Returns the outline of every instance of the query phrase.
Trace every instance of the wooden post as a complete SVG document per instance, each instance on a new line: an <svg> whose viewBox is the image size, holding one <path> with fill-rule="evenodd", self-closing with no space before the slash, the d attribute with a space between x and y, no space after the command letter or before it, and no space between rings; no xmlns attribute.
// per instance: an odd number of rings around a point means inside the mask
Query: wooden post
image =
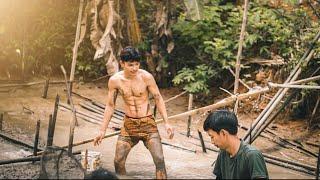
<svg viewBox="0 0 320 180"><path fill-rule="evenodd" d="M36 156L37 155L38 147L39 138L40 126L40 120L38 120L36 126L35 137L34 144L33 155Z"/></svg>
<svg viewBox="0 0 320 180"><path fill-rule="evenodd" d="M43 99L47 98L47 94L49 86L49 79L46 79L45 82L43 91L42 98L45 98Z"/></svg>
<svg viewBox="0 0 320 180"><path fill-rule="evenodd" d="M192 117L191 115L188 116L187 131L187 137L191 136L190 135L190 129L191 125ZM193 95L191 92L189 95L188 107L188 111L192 110L193 99Z"/></svg>
<svg viewBox="0 0 320 180"><path fill-rule="evenodd" d="M68 150L68 154L71 155L72 153L73 144L74 132L75 127L76 123L76 111L74 108L73 114L73 118L70 125L69 136Z"/></svg>
<svg viewBox="0 0 320 180"><path fill-rule="evenodd" d="M310 119L308 125L309 123L309 127L311 127L311 124L317 111L320 101L320 96L318 96L318 98L314 108Z"/></svg>
<svg viewBox="0 0 320 180"><path fill-rule="evenodd" d="M316 179L319 180L320 166L320 145L319 147L318 158L316 172Z"/></svg>
<svg viewBox="0 0 320 180"><path fill-rule="evenodd" d="M75 41L73 49L72 62L71 67L70 78L70 82L73 82L74 80L74 75L76 63L77 57L78 48L80 44L79 39L80 41L80 30L82 15L83 8L84 4L84 0L80 0L79 10L77 23L76 32ZM70 90L72 90L72 83L70 83L71 86Z"/></svg>
<svg viewBox="0 0 320 180"><path fill-rule="evenodd" d="M202 134L199 129L198 132L198 133L201 144L203 152L207 153L205 145Z"/></svg>
<svg viewBox="0 0 320 180"><path fill-rule="evenodd" d="M2 131L3 123L3 113L0 113L0 131Z"/></svg>
<svg viewBox="0 0 320 180"><path fill-rule="evenodd" d="M53 125L52 130L53 128L52 134L52 138L54 135L55 127L57 116L59 106L60 96L57 94L56 96L54 108L52 119L52 127Z"/></svg>
<svg viewBox="0 0 320 180"><path fill-rule="evenodd" d="M245 0L244 2L244 6L243 17L241 29L240 36L239 40L238 49L236 60L236 67L235 65L236 70L235 75L234 92L235 96L237 94L239 83L239 81L241 58L243 44L245 33L247 21L247 17L249 0ZM238 101L235 105L235 113L237 113Z"/></svg>
<svg viewBox="0 0 320 180"><path fill-rule="evenodd" d="M68 86L67 86L68 89L67 89L67 92L70 92L70 96L72 96L72 86L73 86L73 82L72 81L67 81ZM70 105L70 99L69 98L67 98L67 104L69 104ZM68 87L69 87L69 88Z"/></svg>
<svg viewBox="0 0 320 180"><path fill-rule="evenodd" d="M52 146L53 141L52 132L52 123L53 125L52 120L53 122L52 114L50 114L49 117L48 129L47 136L47 147Z"/></svg>

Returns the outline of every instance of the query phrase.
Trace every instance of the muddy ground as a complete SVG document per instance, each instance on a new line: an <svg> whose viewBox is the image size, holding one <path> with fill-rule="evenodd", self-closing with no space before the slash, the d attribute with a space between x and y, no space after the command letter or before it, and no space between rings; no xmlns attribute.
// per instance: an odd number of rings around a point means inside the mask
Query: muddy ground
<svg viewBox="0 0 320 180"><path fill-rule="evenodd" d="M39 118L41 120L40 141L40 147L44 148L46 141L49 114L53 114L54 100L57 93L61 96L61 102L66 103L65 84L50 84L47 99L41 98L43 88L43 84L25 87L8 88L0 90L0 112L4 113L3 128L1 132L16 138L29 144L33 144L36 122ZM217 153L212 151L203 154L199 140L192 138L188 138L184 135L186 128L187 118L181 118L170 121L176 130L174 140L169 140L165 134L163 125L159 124L158 126L163 142L174 144L181 147L184 147L195 152L183 150L166 145L163 146L168 176L170 178L193 178L200 179L215 178L212 174L212 162L216 159ZM127 175L119 178L155 178L155 168L151 156L148 151L144 146L142 141L133 148L128 157L126 166L127 170ZM307 130L307 126L304 120L299 120L291 121L281 119L269 126L273 132L282 137L291 140L297 140L303 143L308 141L319 144L320 137L320 133L319 129L311 132ZM316 158L300 153L296 150L284 148L265 138L259 137L253 144L263 152L287 159L300 162L309 165L316 166ZM16 164L0 166L0 178L36 178L39 171L39 163L32 164L28 163L23 163L23 165ZM89 150L102 152L102 167L106 168L114 172L113 160L117 136L115 136L104 140L101 146L95 147L90 143L75 147L74 150ZM73 88L75 92L99 102L104 102L106 97L106 83L102 81L94 83L75 83ZM70 111L61 108L58 113L57 121L54 138L54 145L61 146L68 144L69 127L69 123L72 117ZM24 147L13 144L0 138L0 160L13 159L30 155L33 151ZM95 137L100 126L90 123L79 118L79 125L75 130L74 142L76 142ZM303 173L283 168L275 165L267 164L269 174L271 178L290 178L309 179L314 177ZM184 95L166 104L169 116L181 113L187 110L188 102L188 96ZM242 109L240 109L239 120L242 125L248 126L258 115L261 110L244 104ZM202 130L202 123L205 117L194 117L192 125L192 136L198 137L197 130ZM160 89L165 100L178 94L182 91L177 88ZM73 95L73 100L76 107L80 109L79 103L84 101L83 99ZM216 148L209 143L209 138L206 133L202 133L206 142L206 146L216 150ZM117 108L122 109L123 102L121 98L117 99ZM313 152L317 153L317 148L313 146L303 144ZM195 109L204 105L204 103L195 101ZM244 134L245 130L240 130L239 134L240 138ZM215 97L212 102L222 98L223 97ZM113 129L108 129L108 132L113 132Z"/></svg>

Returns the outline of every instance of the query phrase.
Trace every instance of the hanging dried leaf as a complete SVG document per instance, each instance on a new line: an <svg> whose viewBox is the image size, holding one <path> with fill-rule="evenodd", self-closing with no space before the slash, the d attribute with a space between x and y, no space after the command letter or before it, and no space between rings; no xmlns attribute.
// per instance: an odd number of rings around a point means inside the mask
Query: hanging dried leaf
<svg viewBox="0 0 320 180"><path fill-rule="evenodd" d="M126 13L128 17L126 18L127 20L127 25L126 23L127 28L128 36L130 44L131 44L134 46L141 42L141 32L139 24L137 18L136 10L135 5L133 0L126 0Z"/></svg>

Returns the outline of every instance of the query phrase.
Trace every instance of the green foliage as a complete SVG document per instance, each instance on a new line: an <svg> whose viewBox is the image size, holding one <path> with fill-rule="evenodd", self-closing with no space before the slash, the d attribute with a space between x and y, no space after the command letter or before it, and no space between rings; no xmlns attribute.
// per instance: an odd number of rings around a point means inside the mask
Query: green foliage
<svg viewBox="0 0 320 180"><path fill-rule="evenodd" d="M182 64L181 69L185 67L194 67L199 64L206 64L218 72L217 79L221 71L227 67L234 66L236 57L243 12L242 6L236 6L233 4L219 5L219 1L212 0L205 4L204 13L204 19L197 21L190 21L185 19L185 14L181 14L178 21L173 27L176 47L173 53L177 64ZM302 55L314 35L315 35L319 25L319 21L313 21L303 8L297 7L290 11L279 8L278 9L254 2L250 2L246 29L246 33L242 55L243 62L250 58L260 57L268 59L272 59L274 55L278 55L285 59L292 67Z"/></svg>
<svg viewBox="0 0 320 180"><path fill-rule="evenodd" d="M178 75L174 77L173 82L175 85L179 85L183 84L185 86L182 88L190 93L199 93L203 92L207 94L209 93L209 88L207 84L207 81L217 73L212 69L212 68L205 65L197 65L195 69L185 68L184 68L178 72Z"/></svg>

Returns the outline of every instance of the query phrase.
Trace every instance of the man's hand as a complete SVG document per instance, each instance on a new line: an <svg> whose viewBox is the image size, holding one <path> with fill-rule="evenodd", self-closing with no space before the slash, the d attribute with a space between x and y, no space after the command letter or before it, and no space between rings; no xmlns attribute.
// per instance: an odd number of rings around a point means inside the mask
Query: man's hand
<svg viewBox="0 0 320 180"><path fill-rule="evenodd" d="M95 137L97 138L95 138L93 144L94 142L94 146L99 146L101 143L105 135L105 131L99 131L99 135Z"/></svg>
<svg viewBox="0 0 320 180"><path fill-rule="evenodd" d="M169 137L169 139L172 139L174 135L174 130L172 126L168 123L166 123L165 126L166 131Z"/></svg>

